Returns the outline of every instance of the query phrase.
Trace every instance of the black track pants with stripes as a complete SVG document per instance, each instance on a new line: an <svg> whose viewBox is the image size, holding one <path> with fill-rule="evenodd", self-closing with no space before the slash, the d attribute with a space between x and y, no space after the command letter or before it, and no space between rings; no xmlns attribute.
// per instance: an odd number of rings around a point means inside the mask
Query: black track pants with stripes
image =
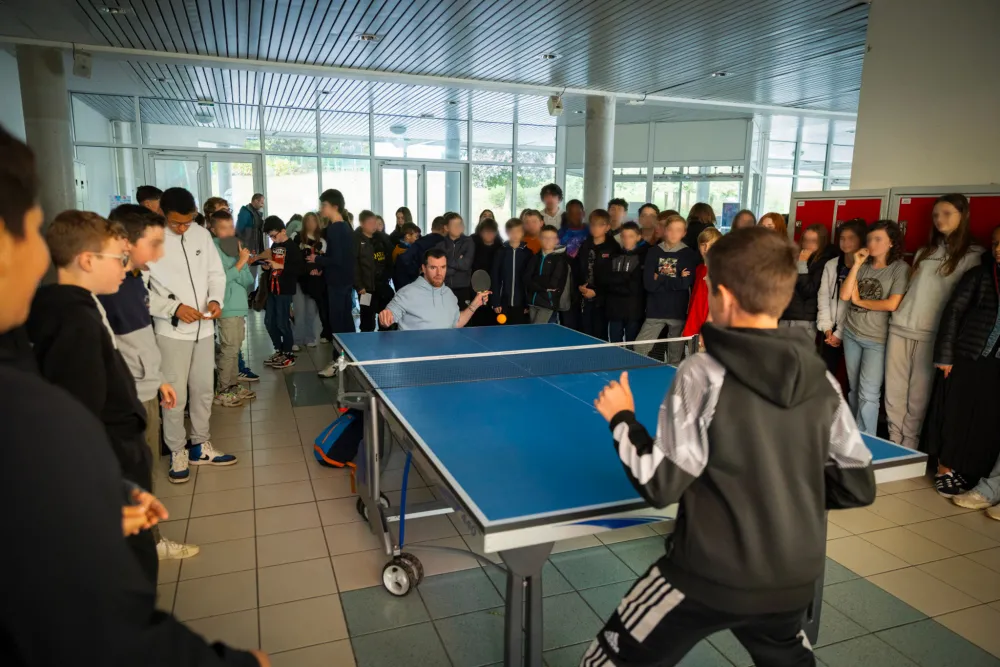
<svg viewBox="0 0 1000 667"><path fill-rule="evenodd" d="M688 598L664 579L655 563L632 587L584 655L580 667L670 667L679 663L698 642L716 632L730 630L751 655L757 667L814 667L816 663L810 645L802 629L803 610L786 613L751 616L736 615L714 610Z"/></svg>

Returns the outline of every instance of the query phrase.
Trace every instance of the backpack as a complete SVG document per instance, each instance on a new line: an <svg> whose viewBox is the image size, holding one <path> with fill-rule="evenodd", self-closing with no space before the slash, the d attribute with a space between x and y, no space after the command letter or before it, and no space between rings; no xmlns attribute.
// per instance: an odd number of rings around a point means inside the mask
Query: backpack
<svg viewBox="0 0 1000 667"><path fill-rule="evenodd" d="M341 415L322 431L315 440L314 453L317 461L323 466L338 468L349 468L351 473L352 487L352 493L355 489L355 465L353 461L357 456L364 434L364 412L354 409L349 409Z"/></svg>

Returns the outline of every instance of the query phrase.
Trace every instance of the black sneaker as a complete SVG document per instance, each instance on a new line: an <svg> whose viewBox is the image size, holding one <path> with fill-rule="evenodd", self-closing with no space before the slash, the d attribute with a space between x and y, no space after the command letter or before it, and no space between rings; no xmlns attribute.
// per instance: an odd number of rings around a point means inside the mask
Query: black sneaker
<svg viewBox="0 0 1000 667"><path fill-rule="evenodd" d="M958 472L952 471L944 474L936 475L934 482L938 494L944 497L951 498L962 494L969 490L974 486Z"/></svg>

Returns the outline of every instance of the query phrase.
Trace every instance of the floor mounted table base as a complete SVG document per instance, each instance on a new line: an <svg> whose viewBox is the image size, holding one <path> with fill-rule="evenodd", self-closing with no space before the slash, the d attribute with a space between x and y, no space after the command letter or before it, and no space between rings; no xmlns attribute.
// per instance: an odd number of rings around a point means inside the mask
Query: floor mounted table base
<svg viewBox="0 0 1000 667"><path fill-rule="evenodd" d="M542 569L553 547L553 542L509 551L502 551L499 555L507 567L505 623L504 663L506 667L542 667L543 629L542 600Z"/></svg>

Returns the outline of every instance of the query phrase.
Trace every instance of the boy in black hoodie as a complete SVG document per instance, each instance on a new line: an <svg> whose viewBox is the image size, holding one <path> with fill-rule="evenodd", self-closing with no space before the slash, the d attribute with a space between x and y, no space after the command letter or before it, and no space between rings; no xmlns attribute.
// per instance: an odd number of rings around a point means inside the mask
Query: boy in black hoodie
<svg viewBox="0 0 1000 667"><path fill-rule="evenodd" d="M610 342L631 342L635 340L643 320L645 309L645 291L643 281L643 268L649 245L641 244L641 231L635 222L625 222L619 230L618 240L621 244L621 251L612 258L610 277L606 302L606 314L609 321Z"/></svg>
<svg viewBox="0 0 1000 667"><path fill-rule="evenodd" d="M296 364L292 348L294 342L292 330L291 313L292 302L299 279L305 268L305 261L303 253L297 243L288 237L284 222L278 216L269 216L264 223L264 234L273 242L265 257L264 267L266 272L263 279L268 281L269 291L265 306L265 325L276 351L274 355L264 360L264 364L273 368L288 368Z"/></svg>
<svg viewBox="0 0 1000 667"><path fill-rule="evenodd" d="M870 456L836 382L816 353L812 337L796 329L778 328L778 318L790 301L797 274L792 243L760 227L735 231L721 238L708 253L709 305L713 323L702 327L707 353L694 355L681 365L659 411L655 440L637 420L627 372L605 388L594 404L611 425L615 447L630 481L648 502L660 508L680 502L675 530L668 540L667 551L631 589L583 658L586 665L675 665L707 635L730 628L758 665L808 666L816 663L801 624L825 565L826 510L871 505L876 495Z"/></svg>
<svg viewBox="0 0 1000 667"><path fill-rule="evenodd" d="M354 233L355 273L355 288L358 294L360 307L360 331L365 332L375 331L377 313L384 309L395 295L390 283L391 275L392 244L386 233L377 231L377 217L372 211L364 210L359 215L359 227Z"/></svg>
<svg viewBox="0 0 1000 667"><path fill-rule="evenodd" d="M530 310L530 323L535 324L556 323L556 312L562 310L560 305L570 270L569 259L565 252L555 250L558 243L558 231L553 225L544 225L540 233L541 250L528 260L524 278Z"/></svg>
<svg viewBox="0 0 1000 667"><path fill-rule="evenodd" d="M522 220L512 217L505 226L508 239L496 254L491 274L492 293L490 305L496 315L503 314L506 318L506 324L525 324L529 323L527 297L525 287L524 276L528 263L534 255L524 242L524 230Z"/></svg>
<svg viewBox="0 0 1000 667"><path fill-rule="evenodd" d="M594 209L589 216L590 236L582 243L575 259L576 265L575 275L577 288L583 300L582 317L582 332L605 341L609 339L606 305L607 293L610 280L612 257L620 251L620 246L610 235L611 230L609 213L602 209Z"/></svg>
<svg viewBox="0 0 1000 667"><path fill-rule="evenodd" d="M45 286L37 291L26 327L41 374L49 381L65 389L91 411L104 425L125 479L144 489L152 489L152 457L145 440L146 410L139 398L131 371L117 347L116 338L97 296L118 292L125 277L125 267L128 262L126 235L124 228L93 213L70 210L57 215L46 231L46 240L57 271L58 283ZM147 576L155 583L158 570L158 559L153 533L144 531L128 539Z"/></svg>

